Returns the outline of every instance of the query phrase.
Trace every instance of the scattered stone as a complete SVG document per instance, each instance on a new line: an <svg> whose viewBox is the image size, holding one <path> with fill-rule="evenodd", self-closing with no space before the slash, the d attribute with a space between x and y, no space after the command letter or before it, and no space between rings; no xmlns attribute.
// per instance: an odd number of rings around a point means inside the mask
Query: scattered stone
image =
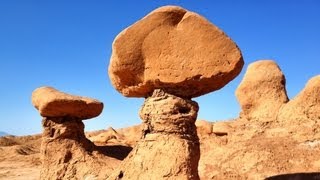
<svg viewBox="0 0 320 180"><path fill-rule="evenodd" d="M123 141L124 139L124 137L111 127L109 127L106 131L99 134L95 136L91 137L89 137L89 140L93 142L100 143L107 143L109 141L114 139L118 141L119 142Z"/></svg>
<svg viewBox="0 0 320 180"><path fill-rule="evenodd" d="M98 116L102 111L103 107L103 103L97 100L90 98L72 95L61 92L51 87L41 87L37 89L32 93L32 104L40 111L41 116L46 117L69 117L78 118L82 120L92 118Z"/></svg>
<svg viewBox="0 0 320 180"><path fill-rule="evenodd" d="M214 122L212 126L212 130L213 134L215 134L217 136L225 136L229 134L231 132L232 128L229 124L230 123L226 122L220 121L222 122Z"/></svg>
<svg viewBox="0 0 320 180"><path fill-rule="evenodd" d="M162 89L169 93L177 96L190 98L200 96L222 88L239 74L244 63L241 52L235 43L222 31L203 17L195 13L176 6L164 6L155 10L139 21L121 32L116 38L113 43L113 50L109 68L109 76L114 87L125 96L132 97L147 97L151 95L154 89Z"/></svg>
<svg viewBox="0 0 320 180"><path fill-rule="evenodd" d="M209 135L213 134L212 133L212 123L204 120L198 120L195 122L196 128L197 126L197 131L198 135L204 136Z"/></svg>
<svg viewBox="0 0 320 180"><path fill-rule="evenodd" d="M249 120L256 119L262 120L266 120L275 119L277 115L279 110L288 100L285 87L285 77L282 72L278 66L274 61L270 60L261 60L253 63L249 65L247 70L242 81L236 91L236 96L241 106L241 110L240 116Z"/></svg>

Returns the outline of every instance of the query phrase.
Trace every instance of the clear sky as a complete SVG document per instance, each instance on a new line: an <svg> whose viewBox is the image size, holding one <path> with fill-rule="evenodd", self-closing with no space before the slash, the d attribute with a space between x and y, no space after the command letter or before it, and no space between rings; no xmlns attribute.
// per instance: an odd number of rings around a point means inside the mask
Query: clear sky
<svg viewBox="0 0 320 180"><path fill-rule="evenodd" d="M194 0L88 0L0 0L0 105L0 130L16 135L32 134L41 132L41 118L31 103L31 92L38 87L47 85L72 94L92 97L101 100L105 106L102 114L97 118L86 121L86 130L102 129L111 126L117 128L140 123L138 112L143 102L143 98L125 98L112 87L107 74L107 69L111 53L111 46L114 38L122 30L144 16L155 8L165 5L178 5L202 15L220 28L236 42L242 51L246 63L242 72L236 79L220 90L195 99L200 105L199 119L214 121L237 117L239 113L239 106L235 97L234 92L242 78L248 64L259 59L274 59L280 66L287 78L287 90L290 98L294 97L304 86L308 79L320 73L320 0L266 0L262 1Z"/></svg>

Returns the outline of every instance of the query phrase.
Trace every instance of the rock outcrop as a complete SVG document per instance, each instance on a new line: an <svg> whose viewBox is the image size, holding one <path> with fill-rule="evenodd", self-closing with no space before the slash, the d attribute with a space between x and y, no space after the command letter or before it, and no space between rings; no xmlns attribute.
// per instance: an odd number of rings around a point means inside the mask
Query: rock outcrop
<svg viewBox="0 0 320 180"><path fill-rule="evenodd" d="M284 121L288 122L297 121L304 121L308 120L308 119L313 121L318 120L320 121L320 75L319 75L310 79L307 83L304 89L293 99L288 102L281 110L279 114L279 121Z"/></svg>
<svg viewBox="0 0 320 180"><path fill-rule="evenodd" d="M190 98L200 96L221 88L238 75L242 69L243 63L242 55L236 44L222 31L203 17L193 12L188 11L180 7L172 6L165 6L155 10L139 21L121 32L114 41L112 55L109 67L109 76L114 87L125 96L132 97L147 97L151 95L154 89L162 89L169 93L177 96Z"/></svg>
<svg viewBox="0 0 320 180"><path fill-rule="evenodd" d="M166 93L162 90L155 90L153 94L145 100L145 102L140 112L140 116L143 121L144 131L144 137L138 143L129 155L115 172L109 179L166 179L199 179L198 172L198 162L200 157L199 140L196 131L195 123L198 110L198 104L194 101L183 99L173 95Z"/></svg>
<svg viewBox="0 0 320 180"><path fill-rule="evenodd" d="M199 144L195 123L199 106L191 98L203 95L223 87L240 73L243 65L242 55L235 43L218 28L199 15L179 7L171 6L166 6L157 9L119 34L114 41L112 55L109 67L109 77L114 87L125 96L134 97L145 97L146 99L140 113L144 128L142 137L129 155L109 179L189 179L195 180L199 179L198 170L198 164L200 155ZM208 133L212 131L211 124Z"/></svg>
<svg viewBox="0 0 320 180"><path fill-rule="evenodd" d="M242 81L236 91L236 96L241 106L241 110L240 117L250 120L255 119L263 120L262 119L268 120L276 118L280 108L285 104L288 100L285 87L285 77L282 72L278 66L274 61L270 60L261 60L253 63L249 65Z"/></svg>
<svg viewBox="0 0 320 180"><path fill-rule="evenodd" d="M108 176L113 168L109 163L115 160L101 153L94 144L85 137L83 119L92 118L99 115L103 109L103 104L97 100L67 94L58 91L50 87L43 87L35 90L32 95L32 102L39 111L43 118L42 122L43 128L42 142L41 146L42 164L40 179L81 179L98 177L99 178L104 178ZM102 167L103 167L105 171L96 171Z"/></svg>

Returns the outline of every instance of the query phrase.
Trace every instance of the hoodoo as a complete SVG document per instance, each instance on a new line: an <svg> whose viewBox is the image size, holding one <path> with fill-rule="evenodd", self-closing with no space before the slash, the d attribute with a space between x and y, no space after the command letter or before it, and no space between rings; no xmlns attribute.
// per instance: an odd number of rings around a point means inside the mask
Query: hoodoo
<svg viewBox="0 0 320 180"><path fill-rule="evenodd" d="M32 102L43 118L42 123L43 127L42 142L41 146L42 164L40 179L84 179L87 177L98 177L100 178L108 176L112 167L107 163L110 158L97 151L95 145L85 137L84 130L84 125L82 120L92 118L98 116L102 111L103 107L103 103L97 100L85 97L75 96L61 92L51 87L42 87L35 90L32 95ZM105 171L98 171L96 170L104 166Z"/></svg>
<svg viewBox="0 0 320 180"><path fill-rule="evenodd" d="M196 130L195 122L199 108L197 103L191 99L222 88L239 74L243 65L243 59L240 51L236 44L222 31L203 17L195 13L176 6L165 6L155 10L131 26L121 32L115 39L113 43L113 50L108 72L113 86L126 97L146 97L145 101L140 111L140 116L144 125L143 136L136 146L109 179L190 179L194 180L199 179L198 170L198 164L200 156L199 141Z"/></svg>

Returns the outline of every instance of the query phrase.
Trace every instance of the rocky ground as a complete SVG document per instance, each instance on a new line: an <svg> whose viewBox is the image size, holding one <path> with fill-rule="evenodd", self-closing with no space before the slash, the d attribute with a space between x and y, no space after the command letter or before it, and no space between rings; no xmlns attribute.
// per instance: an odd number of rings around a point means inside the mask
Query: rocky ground
<svg viewBox="0 0 320 180"><path fill-rule="evenodd" d="M201 156L198 169L199 173L201 179L280 179L286 178L299 179L304 179L307 177L315 179L320 177L320 158L320 134L318 130L320 125L319 121L307 122L298 126L294 123L286 124L275 122L265 121L261 122L257 121L249 121L245 119L235 119L237 120L223 121L214 123L198 120L196 124L200 142ZM41 162L39 153L41 141L41 135L19 137L9 136L0 138L0 179L39 179ZM138 126L115 130L111 128L110 129L87 133L86 136L98 146L103 147L105 152L113 157L113 162L121 162L135 145L141 135L142 127Z"/></svg>

